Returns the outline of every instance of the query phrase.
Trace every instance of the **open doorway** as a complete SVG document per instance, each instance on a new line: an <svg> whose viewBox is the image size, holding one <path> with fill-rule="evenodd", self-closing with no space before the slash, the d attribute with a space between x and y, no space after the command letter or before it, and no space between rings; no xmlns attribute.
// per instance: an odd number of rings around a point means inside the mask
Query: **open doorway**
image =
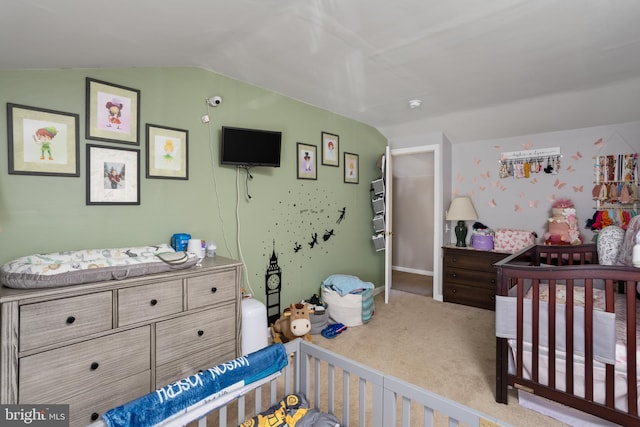
<svg viewBox="0 0 640 427"><path fill-rule="evenodd" d="M400 290L426 296L433 297L433 266L434 214L433 210L434 202L434 153L430 151L393 156L393 200L394 212L392 228L394 232L392 255L392 289Z"/></svg>
<svg viewBox="0 0 640 427"><path fill-rule="evenodd" d="M440 278L440 247L442 239L442 230L437 224L442 223L441 202L440 150L438 145L424 146L390 150L389 154L390 196L386 203L391 222L390 226L391 234L386 263L388 283L388 289L396 289L423 295L433 296L435 300L442 300L441 290L438 285Z"/></svg>

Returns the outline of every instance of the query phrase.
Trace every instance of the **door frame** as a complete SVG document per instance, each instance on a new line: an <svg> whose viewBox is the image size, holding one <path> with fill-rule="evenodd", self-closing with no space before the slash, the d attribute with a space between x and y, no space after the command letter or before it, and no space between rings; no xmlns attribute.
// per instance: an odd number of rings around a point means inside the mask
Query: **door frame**
<svg viewBox="0 0 640 427"><path fill-rule="evenodd" d="M387 217L385 227L386 232L385 245L385 303L388 303L392 281L392 214L393 208L391 187L392 183L393 156L429 153L433 153L434 171L434 190L433 213L434 229L433 244L433 300L443 301L441 281L441 251L443 239L443 209L442 147L438 144L427 145L393 149L387 147L386 151L385 168L386 185L388 197L385 198L385 213Z"/></svg>

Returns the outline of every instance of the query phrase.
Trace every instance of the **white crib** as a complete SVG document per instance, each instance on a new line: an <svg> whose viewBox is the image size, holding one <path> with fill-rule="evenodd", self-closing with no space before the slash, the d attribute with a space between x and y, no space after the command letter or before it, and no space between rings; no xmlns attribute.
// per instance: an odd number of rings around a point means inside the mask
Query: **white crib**
<svg viewBox="0 0 640 427"><path fill-rule="evenodd" d="M390 376L308 342L298 339L284 345L289 356L289 364L279 372L263 379L220 396L208 397L180 413L169 418L157 425L162 427L179 426L197 422L198 427L239 425L243 421L270 407L285 395L292 393L300 393L307 397L311 407L334 415L340 419L342 426L360 426L387 427L400 425L404 427L444 425L451 427L460 425L484 427L508 425L492 417L399 379ZM106 427L106 423L100 419L89 427Z"/></svg>

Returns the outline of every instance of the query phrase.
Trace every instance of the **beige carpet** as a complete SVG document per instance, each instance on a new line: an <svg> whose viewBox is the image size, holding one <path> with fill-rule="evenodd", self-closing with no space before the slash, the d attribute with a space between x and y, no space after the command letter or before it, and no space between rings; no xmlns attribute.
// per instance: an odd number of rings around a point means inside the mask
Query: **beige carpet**
<svg viewBox="0 0 640 427"><path fill-rule="evenodd" d="M561 422L519 406L515 391L510 392L509 405L496 403L494 399L495 377L495 361L494 312L466 306L435 301L430 297L391 289L389 304L384 304L384 294L378 294L375 299L376 309L373 319L366 325L351 328L333 339L327 339L319 335L313 335L313 342L328 349L461 403L515 426L565 426Z"/></svg>

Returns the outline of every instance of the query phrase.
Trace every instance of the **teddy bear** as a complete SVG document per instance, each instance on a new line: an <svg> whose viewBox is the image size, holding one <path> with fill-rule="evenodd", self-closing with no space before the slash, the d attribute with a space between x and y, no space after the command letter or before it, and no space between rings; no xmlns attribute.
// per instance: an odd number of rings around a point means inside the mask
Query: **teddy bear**
<svg viewBox="0 0 640 427"><path fill-rule="evenodd" d="M307 304L301 303L294 303L284 310L280 317L271 327L271 331L274 342L287 342L300 337L311 342L311 329L310 314L312 310Z"/></svg>

